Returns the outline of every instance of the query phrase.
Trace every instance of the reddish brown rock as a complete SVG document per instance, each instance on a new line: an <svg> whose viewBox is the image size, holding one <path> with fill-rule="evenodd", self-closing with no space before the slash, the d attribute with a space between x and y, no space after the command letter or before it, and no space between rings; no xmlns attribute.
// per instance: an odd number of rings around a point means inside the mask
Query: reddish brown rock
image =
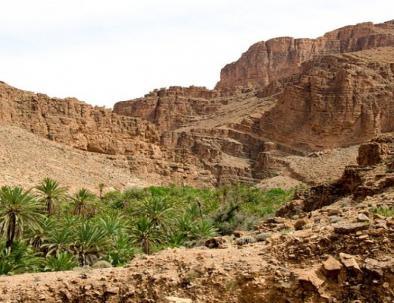
<svg viewBox="0 0 394 303"><path fill-rule="evenodd" d="M112 154L119 154L153 152L153 143L159 142L159 135L154 125L140 119L116 115L111 110L92 106L73 98L61 99L51 98L46 95L32 93L16 89L5 84L0 84L0 123L16 125L26 129L40 136L84 150L101 153Z"/></svg>
<svg viewBox="0 0 394 303"><path fill-rule="evenodd" d="M323 56L304 64L301 73L295 77L279 96L277 104L272 110L265 113L260 120L259 133L276 141L288 144L301 149L318 150L361 143L365 142L382 133L394 131L394 67L394 47L375 49L349 54Z"/></svg>
<svg viewBox="0 0 394 303"><path fill-rule="evenodd" d="M238 61L227 65L222 69L220 79L216 87L218 89L233 89L238 86L246 87L251 86L263 87L274 81L289 76L298 72L302 63L320 55L334 54L358 51L378 47L394 45L394 22L390 21L382 24L374 24L370 22L358 24L353 26L348 26L332 31L317 39L297 39L289 37L281 37L272 39L265 42L259 42L251 46L241 57Z"/></svg>
<svg viewBox="0 0 394 303"><path fill-rule="evenodd" d="M322 265L323 265L324 270L328 272L336 272L338 273L342 268L343 267L341 263L332 256L328 256L328 258L324 261Z"/></svg>
<svg viewBox="0 0 394 303"><path fill-rule="evenodd" d="M375 165L383 161L386 155L387 157L388 150L387 145L374 142L370 142L372 143L368 143L362 144L359 148L359 155L357 159L358 164L361 166Z"/></svg>
<svg viewBox="0 0 394 303"><path fill-rule="evenodd" d="M161 131L171 130L182 126L193 121L200 116L212 113L216 111L220 105L220 102L216 102L212 99L219 97L220 92L213 90L209 90L203 87L196 87L192 86L187 88L183 87L172 87L165 89L155 90L141 98L133 100L120 102L116 103L114 107L114 113L122 115L141 118L157 125Z"/></svg>

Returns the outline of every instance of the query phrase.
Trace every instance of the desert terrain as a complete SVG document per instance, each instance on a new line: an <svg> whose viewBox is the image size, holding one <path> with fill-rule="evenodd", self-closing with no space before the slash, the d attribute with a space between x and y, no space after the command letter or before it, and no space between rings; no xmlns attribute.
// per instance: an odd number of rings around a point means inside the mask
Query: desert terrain
<svg viewBox="0 0 394 303"><path fill-rule="evenodd" d="M394 291L394 20L379 24L368 22L336 29L315 39L275 38L252 45L238 60L223 67L214 90L196 86L159 88L138 99L118 101L112 109L92 106L74 98L61 99L12 87L4 82L0 82L0 184L31 189L47 176L53 178L73 192L83 187L100 196L100 183L109 191L172 185L207 189L240 184L266 190L281 188L292 192L292 198L269 215L261 218L253 229L233 231L201 239L190 246L185 245L145 254L138 254L123 267L97 268L86 266L66 271L0 276L0 302L244 302L312 303L325 302L394 302Z"/></svg>

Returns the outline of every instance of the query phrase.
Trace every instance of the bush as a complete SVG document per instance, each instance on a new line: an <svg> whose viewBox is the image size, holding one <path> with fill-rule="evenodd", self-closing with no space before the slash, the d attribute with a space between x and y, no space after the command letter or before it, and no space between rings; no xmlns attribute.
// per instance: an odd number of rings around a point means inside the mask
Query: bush
<svg viewBox="0 0 394 303"><path fill-rule="evenodd" d="M51 256L46 259L45 266L45 271L61 271L70 270L79 265L78 264L78 263L73 255L69 253L65 252L61 252L61 253L54 255L56 256Z"/></svg>

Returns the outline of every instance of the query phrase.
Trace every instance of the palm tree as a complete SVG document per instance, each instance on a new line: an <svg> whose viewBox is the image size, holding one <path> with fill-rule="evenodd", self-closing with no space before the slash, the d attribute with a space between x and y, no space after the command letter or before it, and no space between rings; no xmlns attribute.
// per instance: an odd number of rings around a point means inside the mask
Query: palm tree
<svg viewBox="0 0 394 303"><path fill-rule="evenodd" d="M63 187L61 187L57 181L49 178L45 178L36 188L38 190L40 199L45 202L46 206L47 214L50 215L53 213L54 209L54 204L55 204L61 201L65 197L67 189Z"/></svg>
<svg viewBox="0 0 394 303"><path fill-rule="evenodd" d="M86 189L82 188L72 197L71 198L74 209L73 211L74 215L82 215L86 216L92 208L92 204L96 199L95 195Z"/></svg>
<svg viewBox="0 0 394 303"><path fill-rule="evenodd" d="M139 245L142 249L145 254L151 254L151 248L153 244L159 242L160 236L151 220L146 217L140 217L133 226L131 230L131 238L133 243Z"/></svg>
<svg viewBox="0 0 394 303"><path fill-rule="evenodd" d="M72 246L71 249L78 257L81 266L90 265L97 259L102 255L102 253L108 249L110 244L106 231L89 221L84 221L81 225L77 230L75 236L76 237L75 242Z"/></svg>
<svg viewBox="0 0 394 303"><path fill-rule="evenodd" d="M45 253L46 256L50 256L57 255L60 253L67 251L72 242L73 233L73 229L62 226L54 226L54 228L48 231L44 242L41 246L41 248Z"/></svg>
<svg viewBox="0 0 394 303"><path fill-rule="evenodd" d="M150 220L151 223L155 228L164 232L168 231L168 227L172 218L172 214L173 210L172 206L164 199L160 197L153 197L144 200L143 204L140 209L135 213L142 216L143 216Z"/></svg>
<svg viewBox="0 0 394 303"><path fill-rule="evenodd" d="M12 248L7 248L4 242L0 243L0 275L16 274L31 271L37 271L41 266L44 259L36 255L32 247L21 241L14 241Z"/></svg>
<svg viewBox="0 0 394 303"><path fill-rule="evenodd" d="M217 231L214 226L213 223L207 220L203 220L196 222L193 226L191 232L192 237L195 239L205 239L216 236L217 232Z"/></svg>
<svg viewBox="0 0 394 303"><path fill-rule="evenodd" d="M98 188L99 186L99 199L102 200L103 198L103 193L105 186L105 184L103 183L99 183Z"/></svg>
<svg viewBox="0 0 394 303"><path fill-rule="evenodd" d="M39 222L43 216L41 213L42 208L40 204L29 192L25 192L21 187L15 187L3 186L0 190L0 234L3 234L6 238L6 247L11 248L15 240L16 239L22 236L25 225L26 225L32 228L39 228Z"/></svg>
<svg viewBox="0 0 394 303"><path fill-rule="evenodd" d="M115 239L118 235L123 234L126 230L127 226L126 222L126 218L120 214L116 213L105 213L98 218L97 223L106 233L111 239Z"/></svg>

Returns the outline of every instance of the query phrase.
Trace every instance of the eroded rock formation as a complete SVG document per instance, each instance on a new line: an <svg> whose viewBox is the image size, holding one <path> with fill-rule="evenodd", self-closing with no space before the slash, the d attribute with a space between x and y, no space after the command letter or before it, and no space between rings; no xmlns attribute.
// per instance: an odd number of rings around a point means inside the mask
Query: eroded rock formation
<svg viewBox="0 0 394 303"><path fill-rule="evenodd" d="M263 87L276 80L289 76L298 72L302 63L321 55L334 54L357 51L384 46L394 46L394 21L390 21L382 24L374 24L370 22L344 27L325 34L325 35L316 39L297 39L289 37L281 37L272 39L265 42L259 42L251 46L241 57L238 61L227 65L222 69L220 79L216 87L218 89L232 89L237 86L254 86Z"/></svg>
<svg viewBox="0 0 394 303"><path fill-rule="evenodd" d="M334 182L320 185L311 188L305 192L299 193L297 199L280 209L277 214L281 216L292 216L304 211L310 212L332 204L345 197L349 196L358 201L363 200L367 197L371 197L382 193L394 188L394 172L390 169L394 160L394 134L389 134L375 138L370 142L360 145L357 159L359 164L346 167L341 178Z"/></svg>
<svg viewBox="0 0 394 303"><path fill-rule="evenodd" d="M211 100L220 96L220 91L211 90L201 87L171 87L168 89L155 90L141 98L133 100L120 102L116 103L114 107L114 113L127 116L140 117L157 125L162 130L171 130L180 127L197 119L202 115L210 114L216 111L220 103Z"/></svg>
<svg viewBox="0 0 394 303"><path fill-rule="evenodd" d="M26 129L40 136L84 150L101 153L112 154L138 153L149 150L151 144L159 141L159 136L155 126L141 119L117 115L108 109L91 106L74 98L61 99L51 98L43 94L37 94L19 90L4 84L0 84L0 122L4 124L13 124Z"/></svg>
<svg viewBox="0 0 394 303"><path fill-rule="evenodd" d="M278 97L278 103L271 111L266 113L260 121L260 131L267 136L276 140L305 149L312 149L316 150L362 143L382 133L394 131L394 48L388 47L348 54L322 56L305 63L299 75L294 76L292 80Z"/></svg>

